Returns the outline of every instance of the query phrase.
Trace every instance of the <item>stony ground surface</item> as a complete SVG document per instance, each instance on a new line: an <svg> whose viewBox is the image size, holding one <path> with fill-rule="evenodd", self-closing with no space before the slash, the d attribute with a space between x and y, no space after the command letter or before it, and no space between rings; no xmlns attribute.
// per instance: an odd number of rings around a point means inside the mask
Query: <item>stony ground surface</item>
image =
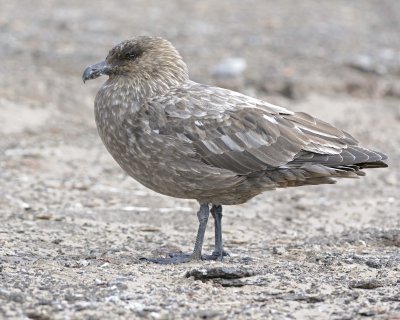
<svg viewBox="0 0 400 320"><path fill-rule="evenodd" d="M9 319L232 319L400 319L400 314L400 20L400 1L288 1L155 1L0 1L0 248L0 318ZM92 113L94 95L104 78L83 85L80 78L84 67L103 58L113 44L140 33L162 35L175 43L187 62L194 80L225 86L297 110L307 111L349 131L365 145L386 152L390 157L390 169L372 170L363 179L342 181L335 185L302 188L266 193L241 206L226 207L224 213L224 240L231 255L223 262L207 262L160 266L141 261L141 257L158 256L170 251L191 251L197 226L195 202L170 198L153 193L126 176L111 159L97 136ZM211 225L206 236L205 251L212 251L213 229Z"/></svg>

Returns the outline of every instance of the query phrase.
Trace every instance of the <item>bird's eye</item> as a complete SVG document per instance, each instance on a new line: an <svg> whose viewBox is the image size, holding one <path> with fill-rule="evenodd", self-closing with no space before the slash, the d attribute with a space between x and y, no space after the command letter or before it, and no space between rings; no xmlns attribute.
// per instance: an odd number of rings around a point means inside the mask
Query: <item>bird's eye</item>
<svg viewBox="0 0 400 320"><path fill-rule="evenodd" d="M138 54L133 52L130 52L126 54L125 57L130 60L133 60L137 58L138 56Z"/></svg>

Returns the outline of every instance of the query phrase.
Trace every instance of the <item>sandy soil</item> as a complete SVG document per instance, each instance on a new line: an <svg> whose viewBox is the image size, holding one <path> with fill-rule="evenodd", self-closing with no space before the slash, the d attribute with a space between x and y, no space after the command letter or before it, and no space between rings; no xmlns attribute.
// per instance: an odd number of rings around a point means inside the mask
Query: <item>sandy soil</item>
<svg viewBox="0 0 400 320"><path fill-rule="evenodd" d="M0 283L0 319L130 319L138 317L158 319L355 319L366 317L377 319L400 319L400 149L400 1L390 1L245 1L67 1L0 1L0 8ZM231 254L224 262L191 263L177 266L161 266L139 261L140 257L162 255L169 251L191 251L197 226L195 201L173 199L153 193L126 176L106 152L97 135L92 112L94 95L104 78L82 85L81 75L85 66L103 59L108 49L121 40L140 34L162 35L175 43L187 62L194 80L229 87L292 109L306 111L349 131L365 145L386 152L390 157L390 169L370 170L363 179L342 181L334 185L281 190L260 195L244 205L224 208L224 243ZM205 273L221 267L222 273L243 268L249 276L234 280L220 278L199 280L185 273L195 270ZM248 67L235 76L221 77L216 66L229 58L237 58ZM212 251L213 229L211 224L206 236L205 251Z"/></svg>

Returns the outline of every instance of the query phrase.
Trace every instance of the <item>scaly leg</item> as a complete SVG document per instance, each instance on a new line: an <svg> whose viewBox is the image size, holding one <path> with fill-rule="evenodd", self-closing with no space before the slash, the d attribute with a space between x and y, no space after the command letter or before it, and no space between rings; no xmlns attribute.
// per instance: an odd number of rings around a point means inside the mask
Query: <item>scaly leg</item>
<svg viewBox="0 0 400 320"><path fill-rule="evenodd" d="M211 213L214 219L215 227L215 248L213 252L211 257L209 257L209 259L220 260L220 262L223 258L223 256L228 256L228 254L223 250L222 231L222 222L221 224L222 216L222 206L220 205L213 205L211 209Z"/></svg>
<svg viewBox="0 0 400 320"><path fill-rule="evenodd" d="M191 256L191 260L201 260L202 258L202 250L206 228L210 212L208 204L200 204L200 209L197 214L199 222L199 226L196 238L195 246L193 252Z"/></svg>
<svg viewBox="0 0 400 320"><path fill-rule="evenodd" d="M210 211L209 206L206 202L205 204L200 204L200 208L197 214L199 222L199 225L194 248L192 254L185 254L181 253L175 254L170 254L170 258L151 258L149 259L145 258L141 258L141 260L150 261L155 263L164 264L172 264L183 263L191 261L202 260L202 248L207 224Z"/></svg>

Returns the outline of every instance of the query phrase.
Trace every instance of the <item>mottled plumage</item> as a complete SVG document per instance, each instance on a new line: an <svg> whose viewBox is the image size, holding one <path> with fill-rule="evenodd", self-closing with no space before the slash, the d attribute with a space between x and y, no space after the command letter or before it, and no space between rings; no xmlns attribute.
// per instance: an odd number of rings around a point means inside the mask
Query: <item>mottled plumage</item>
<svg viewBox="0 0 400 320"><path fill-rule="evenodd" d="M362 168L386 167L384 154L360 147L355 139L347 133L305 113L293 112L281 107L225 89L199 84L189 80L187 68L179 54L167 40L153 37L139 37L121 43L111 50L105 61L87 68L83 76L84 80L95 78L105 73L110 77L100 89L95 99L95 116L99 133L110 154L128 174L147 187L157 192L174 197L198 200L204 207L213 204L214 211L222 205L244 203L261 192L282 187L332 183L338 178L363 176ZM222 258L222 244L218 244L217 253ZM202 257L197 252L192 258Z"/></svg>

